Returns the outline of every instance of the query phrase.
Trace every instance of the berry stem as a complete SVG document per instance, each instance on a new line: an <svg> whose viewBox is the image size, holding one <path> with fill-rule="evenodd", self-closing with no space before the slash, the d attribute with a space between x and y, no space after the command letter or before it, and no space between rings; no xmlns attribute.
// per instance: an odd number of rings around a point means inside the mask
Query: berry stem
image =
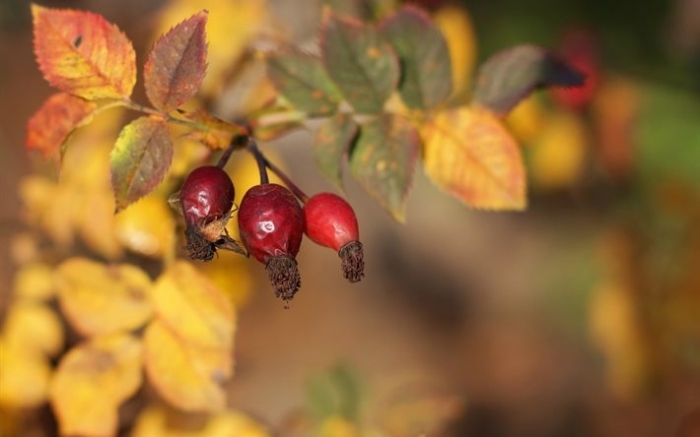
<svg viewBox="0 0 700 437"><path fill-rule="evenodd" d="M224 152L220 158L216 166L222 169L224 168L233 152L238 149L248 141L248 137L243 135L237 135L232 137L228 148Z"/></svg>
<svg viewBox="0 0 700 437"><path fill-rule="evenodd" d="M254 157L258 166L260 174L260 185L269 184L269 179L266 164L267 160L259 149L256 142L252 137L248 137L247 149Z"/></svg>
<svg viewBox="0 0 700 437"><path fill-rule="evenodd" d="M302 203L306 203L310 198L295 184L292 181L282 170L271 162L265 157L263 156L264 163L273 173L281 179L284 183L294 194Z"/></svg>

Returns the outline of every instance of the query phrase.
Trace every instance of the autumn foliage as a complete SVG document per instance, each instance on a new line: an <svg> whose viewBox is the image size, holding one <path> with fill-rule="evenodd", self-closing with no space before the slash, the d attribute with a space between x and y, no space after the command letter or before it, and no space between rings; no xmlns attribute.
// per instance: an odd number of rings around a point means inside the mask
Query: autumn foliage
<svg viewBox="0 0 700 437"><path fill-rule="evenodd" d="M2 379L0 403L18 407L34 407L50 401L62 435L114 435L119 427L119 408L143 388L145 379L166 407L149 406L133 430L136 436L154 435L170 409L209 414L202 435L268 435L264 428L242 414L226 410L224 383L233 376L236 300L222 291L221 278L245 263L226 254L212 262L227 269L198 265L179 259L181 242L174 232L178 222L166 205L189 170L208 161L216 151L250 152L252 143L289 133L311 117L322 119L310 145L319 170L341 190L345 172L399 222L406 220L406 199L419 164L437 186L472 208L495 210L522 210L527 206L526 171L517 141L501 120L521 101L537 89L548 86L572 87L583 83L583 75L544 48L527 44L504 50L487 60L472 80L469 76L473 53L461 53L449 37L455 23L441 27L425 12L413 6L403 7L374 24L325 9L320 27L318 53L307 53L291 46L254 54L266 61L268 93L273 96L236 120L219 120L198 98L199 92L212 93L206 81L209 48L206 37L209 14L204 10L182 20L155 41L140 72L132 42L117 27L95 13L32 6L35 54L42 75L58 92L49 97L28 122L26 147L57 163L64 181L58 187L39 177L28 179L23 186L31 223L46 232L60 248L82 239L93 256L65 257L58 261L34 260L19 271L18 294L0 340L2 369L14 377ZM122 126L112 119L100 127L104 112L113 111L120 116L125 109L139 114ZM149 106L135 102L132 97L137 78L141 76ZM48 332L33 332L26 327L38 319ZM155 261L156 266L145 269L133 257ZM76 337L64 351L63 331ZM290 186L283 172L270 163L273 172ZM238 236L238 230L229 225L221 234ZM257 181L235 188L241 196ZM49 308L55 299L61 316ZM23 284L31 276L38 287ZM68 216L60 207L78 211ZM91 167L96 174L80 174ZM351 277L359 281L360 270Z"/></svg>

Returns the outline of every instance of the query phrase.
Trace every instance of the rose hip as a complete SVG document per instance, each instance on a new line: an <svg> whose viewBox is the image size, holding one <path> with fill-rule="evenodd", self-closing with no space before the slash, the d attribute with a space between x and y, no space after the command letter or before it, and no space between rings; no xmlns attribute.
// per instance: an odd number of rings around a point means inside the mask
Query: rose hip
<svg viewBox="0 0 700 437"><path fill-rule="evenodd" d="M341 261L344 277L351 282L359 282L364 275L364 263L362 245L359 240L359 229L357 219L353 209L344 199L332 193L318 193L310 198L304 206L305 232L311 240L322 246L331 248L338 252Z"/></svg>
<svg viewBox="0 0 700 437"><path fill-rule="evenodd" d="M265 265L271 282L275 289L276 296L288 301L292 299L300 286L300 278L295 257L299 250L302 241L304 225L302 208L290 190L280 185L268 183L256 186L248 190L242 199L238 213L238 222L242 242L252 256Z"/></svg>

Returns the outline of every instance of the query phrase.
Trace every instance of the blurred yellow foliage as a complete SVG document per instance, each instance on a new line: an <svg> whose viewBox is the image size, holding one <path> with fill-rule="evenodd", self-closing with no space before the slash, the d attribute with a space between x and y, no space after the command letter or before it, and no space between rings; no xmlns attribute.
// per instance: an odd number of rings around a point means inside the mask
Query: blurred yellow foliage
<svg viewBox="0 0 700 437"><path fill-rule="evenodd" d="M0 335L0 367L2 374L0 378L0 407L13 409L36 407L47 401L48 387L51 374L51 368L48 358L30 349L25 348L21 345L7 342Z"/></svg>
<svg viewBox="0 0 700 437"><path fill-rule="evenodd" d="M155 35L159 36L167 32L171 27L204 9L209 11L208 20L206 29L208 44L207 72L200 91L204 94L210 96L216 94L224 82L226 74L231 70L235 63L243 54L246 47L255 37L259 36L269 18L268 8L266 0L174 0L162 11Z"/></svg>
<svg viewBox="0 0 700 437"><path fill-rule="evenodd" d="M153 311L149 298L153 283L142 269L129 265L106 265L83 258L71 258L60 265L56 271L56 285L62 311L73 327L82 334L89 337L136 329L144 324L151 318Z"/></svg>
<svg viewBox="0 0 700 437"><path fill-rule="evenodd" d="M158 407L150 407L143 411L138 418L131 436L136 437L229 437L233 436L240 437L267 437L271 434L266 428L244 414L236 411L228 411L210 416L200 429L190 429L178 428L176 424L171 422L171 411Z"/></svg>
<svg viewBox="0 0 700 437"><path fill-rule="evenodd" d="M109 436L116 434L118 419L117 410L120 404L135 393L142 383L142 368L143 348L140 340L126 334L96 337L71 349L60 361L50 387L51 403L58 419L61 435L72 435Z"/></svg>
<svg viewBox="0 0 700 437"><path fill-rule="evenodd" d="M18 300L9 307L3 327L2 336L5 343L10 346L14 346L39 355L54 356L63 348L64 340L62 325L57 315L44 304Z"/></svg>
<svg viewBox="0 0 700 437"><path fill-rule="evenodd" d="M151 195L145 197L116 215L115 229L118 241L126 248L135 253L159 259L172 260L175 256L175 249L176 237L175 230L176 224L171 210L164 198Z"/></svg>
<svg viewBox="0 0 700 437"><path fill-rule="evenodd" d="M454 5L445 5L435 13L434 20L446 38L452 66L452 75L453 87L452 96L456 98L464 97L471 83L477 52L476 37L471 17L465 8Z"/></svg>
<svg viewBox="0 0 700 437"><path fill-rule="evenodd" d="M538 139L546 125L546 118L548 115L538 96L532 95L519 103L506 117L506 122L510 130L520 143L526 145L530 145Z"/></svg>
<svg viewBox="0 0 700 437"><path fill-rule="evenodd" d="M605 357L607 365L606 375L608 384L613 394L623 399L630 400L635 398L646 389L650 372L649 352L640 328L633 291L619 282L610 281L601 283L594 289L589 306L590 327L592 338Z"/></svg>
<svg viewBox="0 0 700 437"><path fill-rule="evenodd" d="M336 415L326 418L321 425L317 435L319 437L358 437L360 433L356 425L344 418Z"/></svg>
<svg viewBox="0 0 700 437"><path fill-rule="evenodd" d="M48 264L40 262L35 262L22 265L22 266L16 273L13 282L13 291L16 298L44 301L51 299L55 294L55 289L53 279L53 270Z"/></svg>
<svg viewBox="0 0 700 437"><path fill-rule="evenodd" d="M221 384L230 374L232 367L232 350L223 348L204 348L188 344L160 320L155 320L147 328L144 337L146 354L145 367L150 382L167 401L174 406L184 411L221 411L225 405L225 393Z"/></svg>
<svg viewBox="0 0 700 437"><path fill-rule="evenodd" d="M198 269L225 295L229 298L234 307L239 310L247 304L253 294L255 284L251 274L249 260L238 254L226 251L218 251L218 257L214 262L200 263L197 264Z"/></svg>
<svg viewBox="0 0 700 437"><path fill-rule="evenodd" d="M573 114L565 112L553 113L548 119L538 139L530 149L530 175L534 187L544 190L558 190L570 187L581 177L584 169L589 140L588 131L581 118Z"/></svg>

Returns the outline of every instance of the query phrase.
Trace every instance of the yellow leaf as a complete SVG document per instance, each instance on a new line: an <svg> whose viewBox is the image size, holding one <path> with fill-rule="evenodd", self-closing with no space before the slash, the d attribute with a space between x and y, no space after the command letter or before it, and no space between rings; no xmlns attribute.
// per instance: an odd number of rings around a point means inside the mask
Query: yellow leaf
<svg viewBox="0 0 700 437"><path fill-rule="evenodd" d="M59 186L45 178L34 176L23 178L20 184L20 195L24 204L24 212L29 222L38 226L52 240L59 246L65 247L72 244L75 237L74 220L76 204L73 189Z"/></svg>
<svg viewBox="0 0 700 437"><path fill-rule="evenodd" d="M506 117L506 122L510 130L517 140L527 145L531 144L538 139L546 125L545 114L545 109L536 96L530 96L519 103Z"/></svg>
<svg viewBox="0 0 700 437"><path fill-rule="evenodd" d="M50 387L50 397L52 406L57 418L61 435L111 436L116 434L118 421L118 409L121 403L133 395L142 384L142 375L143 347L140 341L129 335L116 333L116 335L97 337L70 350L59 363Z"/></svg>
<svg viewBox="0 0 700 437"><path fill-rule="evenodd" d="M56 282L61 308L73 327L79 332L88 337L135 329L146 323L151 317L153 312L149 299L152 286L151 280L145 272L134 266L128 265L107 265L81 258L72 258L62 263L56 270Z"/></svg>
<svg viewBox="0 0 700 437"><path fill-rule="evenodd" d="M475 208L521 210L526 207L525 172L519 148L514 139L493 114L479 108L460 107L439 112L434 119L428 121L422 130L424 145L424 166L427 174L437 186L455 196L466 204Z"/></svg>
<svg viewBox="0 0 700 437"><path fill-rule="evenodd" d="M202 263L198 265L200 271L216 285L221 292L229 298L235 308L239 309L246 305L250 299L254 290L254 281L250 272L250 261L237 254L220 250L218 259L214 262Z"/></svg>
<svg viewBox="0 0 700 437"><path fill-rule="evenodd" d="M3 327L3 336L6 343L39 355L55 356L62 349L64 341L63 327L57 315L44 304L19 300L10 305Z"/></svg>
<svg viewBox="0 0 700 437"><path fill-rule="evenodd" d="M41 405L47 398L49 380L51 373L51 368L47 358L29 349L25 349L21 344L10 344L0 337L0 406L15 408L29 408Z"/></svg>
<svg viewBox="0 0 700 437"><path fill-rule="evenodd" d="M438 10L434 16L434 20L442 32L446 40L451 59L453 87L452 96L457 97L464 96L471 82L477 51L476 37L471 17L466 9L453 5L446 5Z"/></svg>
<svg viewBox="0 0 700 437"><path fill-rule="evenodd" d="M55 294L55 288L53 282L53 271L50 266L42 262L36 262L23 265L15 275L13 285L14 294L17 298L32 299L30 300L45 301L51 299Z"/></svg>
<svg viewBox="0 0 700 437"><path fill-rule="evenodd" d="M116 215L116 233L122 245L133 252L150 257L161 258L173 258L175 249L175 221L165 200L154 196L147 196Z"/></svg>
<svg viewBox="0 0 700 437"><path fill-rule="evenodd" d="M614 394L623 399L634 399L645 390L649 382L651 367L649 352L644 339L644 335L640 328L633 292L623 285L613 281L601 283L594 289L589 306L589 320L591 335L595 343L601 350L606 360L606 375L609 387Z"/></svg>
<svg viewBox="0 0 700 437"><path fill-rule="evenodd" d="M267 2L263 0L174 0L164 11L160 18L157 35L163 34L176 24L205 8L209 13L206 31L208 42L208 59L207 73L202 84L201 92L208 95L214 94L224 81L224 77L228 71L243 53L246 47L253 38L258 35L267 19Z"/></svg>
<svg viewBox="0 0 700 437"><path fill-rule="evenodd" d="M209 347L227 349L232 347L235 328L235 313L231 303L213 283L190 263L183 261L176 261L157 279L152 295L152 301L159 319L180 338L188 343L202 347Z"/></svg>
<svg viewBox="0 0 700 437"><path fill-rule="evenodd" d="M115 207L114 195L106 189L95 188L75 192L76 198L75 225L79 235L88 247L106 259L113 260L120 258L124 253L115 231L115 225L116 217L114 213Z"/></svg>
<svg viewBox="0 0 700 437"><path fill-rule="evenodd" d="M215 411L223 409L225 405L225 393L221 385L232 373L232 349L198 347L185 342L160 320L154 320L147 328L144 335L145 351L145 367L149 380L164 399L177 408L187 411Z"/></svg>
<svg viewBox="0 0 700 437"><path fill-rule="evenodd" d="M531 178L534 186L541 189L550 190L563 189L569 187L579 179L584 169L587 145L587 132L582 120L574 114L559 113L548 120L540 136L539 141L530 148L530 160Z"/></svg>
<svg viewBox="0 0 700 437"><path fill-rule="evenodd" d="M331 416L324 420L318 433L318 437L357 437L360 435L356 426L345 418L338 416Z"/></svg>
<svg viewBox="0 0 700 437"><path fill-rule="evenodd" d="M171 418L173 412L161 407L149 407L141 413L137 420L131 436L136 437L228 437L232 436L241 437L266 437L270 435L269 431L264 427L244 414L236 411L228 411L210 416L200 429L180 429Z"/></svg>

